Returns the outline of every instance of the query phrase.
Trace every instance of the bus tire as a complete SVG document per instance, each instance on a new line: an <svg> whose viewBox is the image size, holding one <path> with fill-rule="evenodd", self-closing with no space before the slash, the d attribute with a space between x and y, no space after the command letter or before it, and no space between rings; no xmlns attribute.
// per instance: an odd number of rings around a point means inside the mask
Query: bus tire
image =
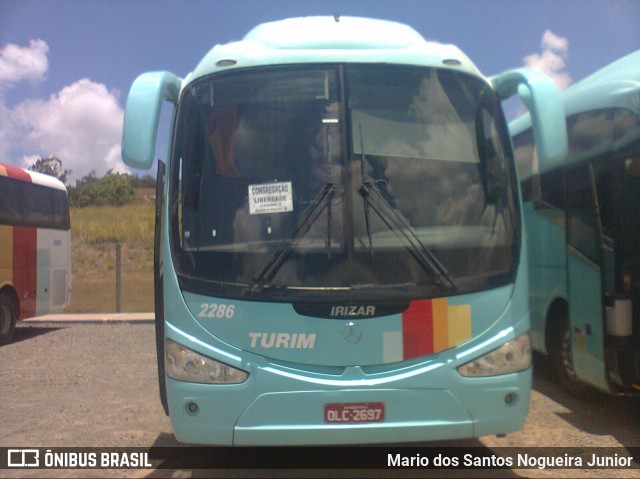
<svg viewBox="0 0 640 479"><path fill-rule="evenodd" d="M571 394L576 395L584 392L589 389L588 385L578 378L573 365L571 350L570 332L566 315L561 315L550 322L549 327L548 349L551 366L554 375L562 387Z"/></svg>
<svg viewBox="0 0 640 479"><path fill-rule="evenodd" d="M15 301L12 295L6 291L2 291L0 294L0 345L8 344L11 340L14 332L18 314Z"/></svg>

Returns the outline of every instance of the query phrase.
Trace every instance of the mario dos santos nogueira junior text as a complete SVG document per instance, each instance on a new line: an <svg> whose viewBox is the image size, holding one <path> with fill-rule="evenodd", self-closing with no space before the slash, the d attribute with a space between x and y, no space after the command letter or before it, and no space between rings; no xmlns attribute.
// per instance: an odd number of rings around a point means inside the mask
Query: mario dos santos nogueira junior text
<svg viewBox="0 0 640 479"><path fill-rule="evenodd" d="M633 457L619 454L603 455L593 453L587 457L565 453L557 455L535 455L524 453L519 453L513 456L485 455L476 455L467 453L460 456L439 454L435 455L405 455L388 453L387 458L387 467L459 467L482 468L502 467L535 468L541 469L552 468L627 468L632 466Z"/></svg>

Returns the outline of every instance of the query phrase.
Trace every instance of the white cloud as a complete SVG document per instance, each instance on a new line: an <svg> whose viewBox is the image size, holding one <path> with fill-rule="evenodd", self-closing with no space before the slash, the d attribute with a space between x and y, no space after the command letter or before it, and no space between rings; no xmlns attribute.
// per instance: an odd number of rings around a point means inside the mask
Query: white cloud
<svg viewBox="0 0 640 479"><path fill-rule="evenodd" d="M21 81L41 81L46 79L48 68L47 54L49 49L43 40L32 40L27 48L9 44L0 49L0 161L28 167L39 157L55 155L62 160L64 168L72 170L71 181L79 179L93 170L100 176L110 169L117 171L128 171L120 157L120 151L123 114L118 91L110 91L106 85L83 78L65 87L45 100L39 99L27 99L14 106L6 106L1 91Z"/></svg>
<svg viewBox="0 0 640 479"><path fill-rule="evenodd" d="M6 44L0 51L0 83L5 85L19 82L25 80L32 82L44 81L48 70L48 59L47 54L49 50L47 43L39 39L31 40L28 47L23 47L13 44Z"/></svg>
<svg viewBox="0 0 640 479"><path fill-rule="evenodd" d="M43 156L55 155L62 160L64 167L73 171L72 178L77 180L94 169L98 175L103 175L109 168L118 171L127 171L119 156L123 115L117 92L110 92L105 85L93 82L88 79L82 79L66 87L46 100L27 100L13 108L14 123L23 133L23 150L28 151L36 151ZM24 158L25 163L31 161L32 154Z"/></svg>
<svg viewBox="0 0 640 479"><path fill-rule="evenodd" d="M566 89L572 81L571 76L565 70L565 60L568 56L569 46L568 40L564 37L559 36L547 29L543 35L541 42L541 53L534 53L523 57L524 66L544 72L552 78L560 90Z"/></svg>
<svg viewBox="0 0 640 479"><path fill-rule="evenodd" d="M541 42L542 50L550 50L558 52L564 55L568 54L568 40L564 37L559 36L555 34L549 30L546 30L543 35Z"/></svg>

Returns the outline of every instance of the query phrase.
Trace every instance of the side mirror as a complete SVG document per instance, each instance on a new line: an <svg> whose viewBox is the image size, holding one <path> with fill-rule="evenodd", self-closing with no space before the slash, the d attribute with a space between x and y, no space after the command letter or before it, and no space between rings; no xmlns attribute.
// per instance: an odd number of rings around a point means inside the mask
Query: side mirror
<svg viewBox="0 0 640 479"><path fill-rule="evenodd" d="M521 117L523 122L530 120L541 169L565 160L568 154L568 145L565 115L562 98L560 93L551 79L545 74L538 71L526 69L515 69L503 73L490 79L498 96L504 100L517 92L530 113Z"/></svg>
<svg viewBox="0 0 640 479"><path fill-rule="evenodd" d="M127 165L137 169L148 169L153 165L158 126L163 100L176 102L180 92L182 80L168 72L153 72L141 75L134 82L131 88L127 99L124 117L122 145L122 158Z"/></svg>

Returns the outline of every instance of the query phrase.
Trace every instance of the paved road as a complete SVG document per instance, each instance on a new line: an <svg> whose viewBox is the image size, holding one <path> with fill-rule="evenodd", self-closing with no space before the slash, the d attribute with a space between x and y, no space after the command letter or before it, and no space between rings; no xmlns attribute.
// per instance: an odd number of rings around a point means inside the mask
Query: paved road
<svg viewBox="0 0 640 479"><path fill-rule="evenodd" d="M94 316L49 318L22 323L16 330L14 343L0 348L0 447L178 446L159 403L157 390L153 324L150 316ZM560 391L546 373L546 363L538 357L535 364L534 389L530 413L524 429L504 438L488 437L435 444L447 446L455 445L492 448L497 446L640 447L640 404L636 398L614 398L595 392L576 399ZM118 471L96 470L72 471L39 471L37 475L77 477L207 477L213 473L241 477L263 477L266 471L232 471L146 470ZM484 477L640 477L640 470L506 470L488 472ZM373 477L370 471L311 471L308 477L341 477L349 474L361 477ZM272 477L299 477L301 471L275 471ZM10 472L11 477L33 477L33 472L11 471L0 471L0 476ZM376 477L398 477L398 471L376 471ZM401 471L412 477L424 476L425 471ZM459 477L469 477L469 471L459 471ZM452 477L451 469L442 477ZM427 442L417 446L434 446Z"/></svg>

